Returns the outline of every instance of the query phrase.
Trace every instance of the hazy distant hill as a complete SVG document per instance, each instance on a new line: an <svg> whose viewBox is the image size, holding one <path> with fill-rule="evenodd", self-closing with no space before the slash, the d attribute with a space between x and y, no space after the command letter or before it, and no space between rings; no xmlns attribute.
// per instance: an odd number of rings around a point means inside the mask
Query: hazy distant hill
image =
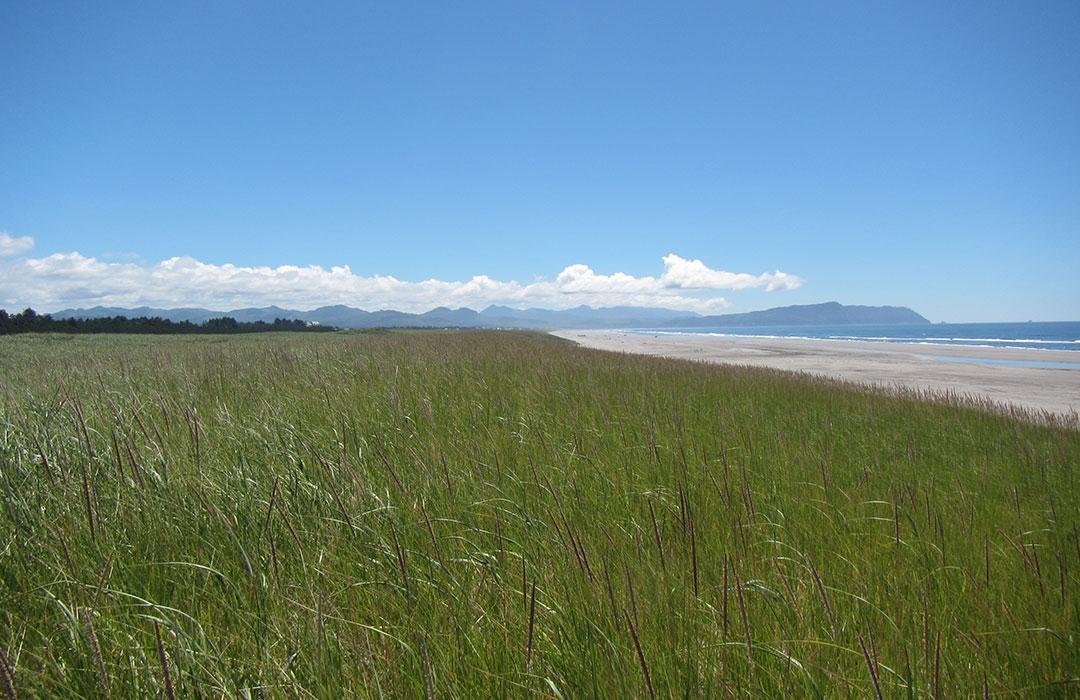
<svg viewBox="0 0 1080 700"><path fill-rule="evenodd" d="M188 308L181 309L96 307L85 309L68 309L52 314L53 318L93 318L122 315L129 317L142 316L163 318L176 321L185 320L200 323L210 318L228 316L244 322L259 321L272 322L275 318L296 319L344 328L415 327L517 328L531 329L653 327L677 320L694 320L698 315L680 311L634 307L612 307L596 309L586 306L563 310L535 309L522 310L492 305L479 312L468 308L453 309L440 307L418 314L390 310L368 311L342 305L334 305L306 311L284 309L275 306L218 311Z"/></svg>
<svg viewBox="0 0 1080 700"><path fill-rule="evenodd" d="M807 325L877 325L930 324L929 320L907 307L843 305L836 302L829 302L820 304L787 306L746 313L702 316L690 319L680 319L663 325L667 327L739 327Z"/></svg>
<svg viewBox="0 0 1080 700"><path fill-rule="evenodd" d="M441 307L419 314L387 310L371 312L342 305L326 306L310 311L295 311L274 306L218 311L194 308L175 309L95 307L87 309L68 309L52 314L54 318L93 318L123 315L129 318L143 316L201 323L208 319L228 316L244 322L264 321L271 322L278 318L296 319L344 328L434 327L550 329L689 327L791 325L886 324L930 323L925 318L905 307L846 306L835 302L822 304L784 307L748 313L706 316L681 311L635 307L594 308L583 306L565 310L521 309L492 305L480 311L464 308L453 309Z"/></svg>

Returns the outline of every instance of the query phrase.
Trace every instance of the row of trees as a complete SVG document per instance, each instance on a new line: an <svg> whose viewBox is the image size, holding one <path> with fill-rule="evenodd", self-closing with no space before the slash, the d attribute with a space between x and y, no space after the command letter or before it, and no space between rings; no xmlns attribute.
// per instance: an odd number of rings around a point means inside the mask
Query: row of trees
<svg viewBox="0 0 1080 700"><path fill-rule="evenodd" d="M53 319L49 314L39 314L32 309L28 308L20 313L11 314L0 308L0 335L20 333L114 333L159 334L233 334L274 331L297 331L314 332L337 330L331 326L309 325L303 321L277 318L271 324L263 321L240 322L230 317L214 318L198 324L187 321L176 322L158 317L145 317L129 318L122 316L80 319Z"/></svg>

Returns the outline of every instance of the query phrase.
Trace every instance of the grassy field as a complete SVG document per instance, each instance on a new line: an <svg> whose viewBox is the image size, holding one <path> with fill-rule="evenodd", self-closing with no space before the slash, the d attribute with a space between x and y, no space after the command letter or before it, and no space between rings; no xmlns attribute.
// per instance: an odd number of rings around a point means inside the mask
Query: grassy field
<svg viewBox="0 0 1080 700"><path fill-rule="evenodd" d="M0 554L0 695L11 697L460 697L1074 697L1080 694L1080 433L983 411L875 394L788 375L587 351L547 336L488 332L399 332L235 337L33 336L0 338L0 467L3 477Z"/></svg>

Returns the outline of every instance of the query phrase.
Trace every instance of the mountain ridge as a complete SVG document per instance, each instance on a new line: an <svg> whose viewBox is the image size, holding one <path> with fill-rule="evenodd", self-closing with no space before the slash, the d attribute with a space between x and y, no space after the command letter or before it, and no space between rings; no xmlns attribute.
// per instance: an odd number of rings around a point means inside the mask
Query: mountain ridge
<svg viewBox="0 0 1080 700"><path fill-rule="evenodd" d="M834 301L820 304L786 306L737 314L704 315L678 310L625 306L593 308L585 305L561 310L533 308L517 309L508 306L490 305L479 311L467 308L437 307L421 314L389 310L368 311L344 305L330 305L307 311L290 310L275 306L238 308L228 311L217 311L193 307L166 309L142 306L133 308L111 307L71 308L51 314L55 319L124 316L131 318L143 316L198 323L225 316L244 322L271 322L277 318L292 319L349 329L418 327L511 328L538 330L568 329L744 327L789 325L928 324L928 320L907 307L844 305Z"/></svg>
<svg viewBox="0 0 1080 700"><path fill-rule="evenodd" d="M844 305L834 301L817 304L776 307L764 310L743 313L701 316L674 324L669 322L666 327L682 327L686 328L705 327L804 326L815 325L888 325L929 324L929 320L907 307L883 306Z"/></svg>

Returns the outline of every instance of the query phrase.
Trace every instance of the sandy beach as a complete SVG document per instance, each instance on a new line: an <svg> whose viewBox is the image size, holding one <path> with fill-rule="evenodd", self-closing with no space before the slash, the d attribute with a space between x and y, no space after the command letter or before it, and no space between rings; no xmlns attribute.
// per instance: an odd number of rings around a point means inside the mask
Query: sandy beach
<svg viewBox="0 0 1080 700"><path fill-rule="evenodd" d="M808 373L877 386L900 387L984 398L1000 404L1011 404L1035 410L1075 416L1080 407L1080 352L966 347L899 343L667 334L657 335L636 332L565 330L552 333L590 348L719 363L763 367ZM1023 366L1011 363L1066 364L1071 368Z"/></svg>

